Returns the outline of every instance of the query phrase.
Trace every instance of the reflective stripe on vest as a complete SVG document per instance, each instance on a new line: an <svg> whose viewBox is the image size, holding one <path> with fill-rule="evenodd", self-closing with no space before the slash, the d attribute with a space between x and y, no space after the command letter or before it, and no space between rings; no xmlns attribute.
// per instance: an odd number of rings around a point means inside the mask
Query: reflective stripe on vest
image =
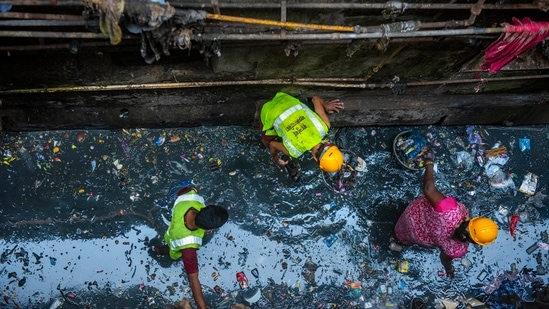
<svg viewBox="0 0 549 309"><path fill-rule="evenodd" d="M300 110L304 110L307 114L308 118L313 124L318 133L323 138L327 133L324 127L320 121L316 113L315 113L305 105L301 103L284 111L274 122L273 126L281 136L285 142L285 145L287 149L292 156L297 158L303 154L303 152L297 149L291 142L291 140L288 136L285 131L280 129L280 126L284 120L294 113Z"/></svg>
<svg viewBox="0 0 549 309"><path fill-rule="evenodd" d="M170 248L176 248L190 245L195 244L201 246L202 244L202 238L195 236L189 236L179 239L171 240L170 243ZM168 232L167 231L169 237L169 230Z"/></svg>
<svg viewBox="0 0 549 309"><path fill-rule="evenodd" d="M188 194L183 194L177 197L177 198L174 203L174 205L176 205L180 202L187 201L195 201L205 205L203 197L197 194L192 194L186 193ZM172 216L174 215L173 212L175 208L176 207L172 208Z"/></svg>

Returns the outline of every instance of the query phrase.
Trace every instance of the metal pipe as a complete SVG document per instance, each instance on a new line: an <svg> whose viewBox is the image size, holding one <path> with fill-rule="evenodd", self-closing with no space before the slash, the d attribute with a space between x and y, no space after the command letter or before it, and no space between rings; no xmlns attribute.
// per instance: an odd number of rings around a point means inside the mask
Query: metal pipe
<svg viewBox="0 0 549 309"><path fill-rule="evenodd" d="M40 38L75 38L98 39L109 39L109 37L99 33L75 32L53 32L31 31L0 31L0 37L17 37ZM130 36L123 36L124 40L132 37Z"/></svg>
<svg viewBox="0 0 549 309"><path fill-rule="evenodd" d="M206 13L206 19L257 25L263 25L291 28L298 28L328 31L343 32L359 32L363 33L376 32L382 32L384 29L380 26L366 26L368 27L356 26L352 27L348 26L322 25L287 22L285 18L286 17L284 9L286 7L282 7L281 21L277 21L224 15ZM401 23L417 23L420 29L451 28L460 27L460 26L464 27L473 25L476 18L481 13L484 0L478 0L471 8L471 15L467 20L439 22L423 23L410 21Z"/></svg>
<svg viewBox="0 0 549 309"><path fill-rule="evenodd" d="M96 25L100 24L96 21L76 20L57 20L59 21L53 20L0 20L0 26L11 26L15 27L22 26L77 26Z"/></svg>
<svg viewBox="0 0 549 309"><path fill-rule="evenodd" d="M82 1L78 0L61 0L57 1L43 0L17 0L15 1L0 1L0 4L11 4L14 6L69 6L81 6L83 5Z"/></svg>
<svg viewBox="0 0 549 309"><path fill-rule="evenodd" d="M50 44L32 45L4 46L0 46L0 51L7 51L11 52L18 51L32 51L47 50L51 51L60 50L66 50L70 48L70 43L62 43L58 44ZM131 50L128 48L132 48L131 51L137 44L132 40L125 40L114 46L108 41L82 42L80 44L80 49L95 47L109 47L113 50L117 51L124 50Z"/></svg>
<svg viewBox="0 0 549 309"><path fill-rule="evenodd" d="M379 88L391 88L393 84L389 83L378 84L372 83L341 83L339 79L329 82L318 81L317 79L298 78L296 79L275 79L259 80L237 81L218 81L196 82L161 83L143 84L108 85L72 86L47 88L17 89L0 91L0 95L27 94L73 92L124 91L172 89L213 87L230 86L270 85L290 85L319 87L340 88L374 89ZM506 77L482 78L475 79L453 80L416 82L407 83L408 86L416 86L439 85L463 83L491 82L500 81L543 79L549 79L549 75L532 75L528 76Z"/></svg>
<svg viewBox="0 0 549 309"><path fill-rule="evenodd" d="M12 52L17 51L63 50L65 50L69 47L70 43L65 43L61 44L48 44L16 46L0 46L0 51L8 51ZM113 45L109 42L81 42L81 48L88 47L107 47L111 50L121 50L120 47L124 47L124 50L133 46L137 46L138 42L135 41L139 38L131 38L124 40L117 45ZM433 42L433 38L395 38L390 41L394 43L410 43ZM353 40L337 41L326 40L328 41L307 41L303 42L303 45L313 44L318 45L341 44L350 44ZM255 45L270 46L279 46L279 43L265 42L259 42ZM465 38L470 38L492 40L493 36L468 36ZM441 41L459 40L466 37L444 37ZM233 44L229 43L231 47L240 46L238 43Z"/></svg>
<svg viewBox="0 0 549 309"><path fill-rule="evenodd" d="M411 82L407 82L406 85L410 87L455 84L486 82L498 82L511 81L535 79L545 79L549 78L549 75L530 75L526 76L499 77L485 78L467 79L451 80L433 81ZM339 82L345 82L358 83L355 85L364 85L360 88L370 89L383 88L391 88L393 84L391 83L366 84L367 78L297 78L293 80L298 84L302 86L302 83L321 83L328 84L332 83L337 84L342 84Z"/></svg>
<svg viewBox="0 0 549 309"><path fill-rule="evenodd" d="M450 4L440 3L410 3L395 1L389 1L385 3L286 3L286 9L332 9L336 10L341 9L379 9L381 10L393 7L396 4L408 10L419 9L433 9L437 10L442 9L469 10L476 4L464 3L454 3ZM218 3L219 8L231 8L242 9L246 8L255 9L280 9L281 5L277 3ZM531 3L523 3L521 4L484 4L482 9L487 10L539 10L538 6ZM170 5L179 8L198 8L203 9L212 5L202 3L170 3Z"/></svg>
<svg viewBox="0 0 549 309"><path fill-rule="evenodd" d="M410 3L395 1L389 1L385 3L286 3L286 9L332 9L336 10L341 9L386 9L393 6L396 3L408 10L417 9L460 9L469 10L475 4L465 3L456 3L452 4L436 3ZM16 4L11 1L0 1L0 4L13 4L19 6L83 6L82 1L78 0L60 0L56 1L46 0L17 0ZM242 9L246 8L255 9L280 9L281 5L278 3L219 3L215 5L220 8L231 8ZM521 4L484 4L482 10L539 10L538 6L532 3L523 3ZM215 6L210 3L194 3L196 2L180 3L170 3L170 5L179 8L196 8L203 9L206 7L212 8Z"/></svg>
<svg viewBox="0 0 549 309"><path fill-rule="evenodd" d="M499 34L505 32L513 32L511 31L506 31L506 28L470 28L466 29L440 30L432 30L408 32L389 32L385 33L381 32L367 33L336 33L314 34L287 34L283 37L279 34L197 34L194 39L199 40L211 41L216 40L236 40L240 41L271 40L344 40L349 39L353 40L358 39L374 39L383 37L392 38L428 37L443 36L471 35L484 34Z"/></svg>
<svg viewBox="0 0 549 309"><path fill-rule="evenodd" d="M83 20L83 16L73 15L51 14L34 13L16 12L7 12L1 13L0 11L0 18L15 19L40 19L63 20Z"/></svg>
<svg viewBox="0 0 549 309"><path fill-rule="evenodd" d="M469 18L466 22L464 26L469 26L473 25L475 21L477 16L479 16L482 10L482 7L484 3L484 0L478 0L477 3L472 6L470 10L471 14Z"/></svg>

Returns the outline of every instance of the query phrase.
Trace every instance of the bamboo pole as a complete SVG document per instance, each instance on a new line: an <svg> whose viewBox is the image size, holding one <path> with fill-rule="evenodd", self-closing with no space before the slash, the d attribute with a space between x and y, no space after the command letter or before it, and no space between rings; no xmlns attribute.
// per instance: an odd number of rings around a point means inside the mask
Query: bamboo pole
<svg viewBox="0 0 549 309"><path fill-rule="evenodd" d="M215 81L193 82L162 83L140 84L102 85L72 86L45 88L17 89L0 91L0 95L29 94L47 93L90 92L116 91L154 90L167 89L200 88L230 86L272 85L292 85L335 88L347 88L364 89L389 88L393 87L391 83L364 83L365 79L357 79L355 83L348 83L349 79L342 79L334 78L329 81L326 79L302 78L304 79L274 79L258 80L236 81ZM417 86L440 85L464 83L493 82L542 79L549 79L549 75L530 75L526 76L484 78L455 80L427 81L405 83L409 86Z"/></svg>
<svg viewBox="0 0 549 309"><path fill-rule="evenodd" d="M290 22L276 21L259 19L242 17L231 16L206 13L206 19L222 21L235 22L248 24L273 26L289 28L298 28L320 30L326 31L349 32L354 32L354 27L344 26L321 25L315 24L310 24Z"/></svg>

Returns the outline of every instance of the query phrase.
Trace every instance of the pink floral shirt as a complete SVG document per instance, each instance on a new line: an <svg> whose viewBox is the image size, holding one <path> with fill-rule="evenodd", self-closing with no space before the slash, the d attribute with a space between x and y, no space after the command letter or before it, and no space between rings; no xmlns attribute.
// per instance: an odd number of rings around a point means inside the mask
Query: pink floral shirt
<svg viewBox="0 0 549 309"><path fill-rule="evenodd" d="M457 226L462 219L468 216L468 211L462 203L458 202L452 197L447 197L442 200L433 208L425 196L421 196L410 203L400 217L395 227L395 233L398 240L402 243L408 245L416 244L428 247L439 247L449 258L459 258L463 256L468 252L467 248L469 243L460 241L452 237Z"/></svg>

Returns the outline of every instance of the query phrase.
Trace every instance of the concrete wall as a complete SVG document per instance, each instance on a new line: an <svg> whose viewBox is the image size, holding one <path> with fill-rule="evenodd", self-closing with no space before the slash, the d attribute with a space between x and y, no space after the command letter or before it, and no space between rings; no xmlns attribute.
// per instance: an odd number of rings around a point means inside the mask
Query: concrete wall
<svg viewBox="0 0 549 309"><path fill-rule="evenodd" d="M14 131L77 129L151 128L208 125L234 125L257 126L257 106L269 99L280 89L305 100L316 94L328 99L338 98L344 101L346 110L333 116L333 126L359 126L426 125L432 124L447 125L481 124L492 125L528 125L549 123L549 95L545 92L517 94L431 95L410 90L403 95L394 95L388 90L331 90L269 85L264 87L224 87L146 91L135 90L80 93L50 93L3 95L1 110L2 130Z"/></svg>
<svg viewBox="0 0 549 309"><path fill-rule="evenodd" d="M152 128L206 125L258 125L255 116L257 106L269 99L278 91L283 90L304 100L314 95L342 99L346 105L345 111L333 117L333 126L406 125L512 124L519 125L549 123L549 106L546 82L549 76L539 69L541 62L492 75L477 70L482 60L482 45L466 44L459 40L440 41L426 40L419 42L391 42L386 52L376 50L371 41L305 44L299 48L299 55L285 56L283 43L274 42L222 44L222 56L205 61L199 53L175 50L171 54L150 65L145 64L138 51L127 47L105 50L87 49L75 55L60 51L43 54L16 53L0 56L0 71L10 74L0 74L0 116L3 131L74 129ZM395 74L409 85L404 94L394 95L389 87ZM509 78L503 81L480 81L491 78ZM121 117L121 110L128 110L127 117Z"/></svg>

